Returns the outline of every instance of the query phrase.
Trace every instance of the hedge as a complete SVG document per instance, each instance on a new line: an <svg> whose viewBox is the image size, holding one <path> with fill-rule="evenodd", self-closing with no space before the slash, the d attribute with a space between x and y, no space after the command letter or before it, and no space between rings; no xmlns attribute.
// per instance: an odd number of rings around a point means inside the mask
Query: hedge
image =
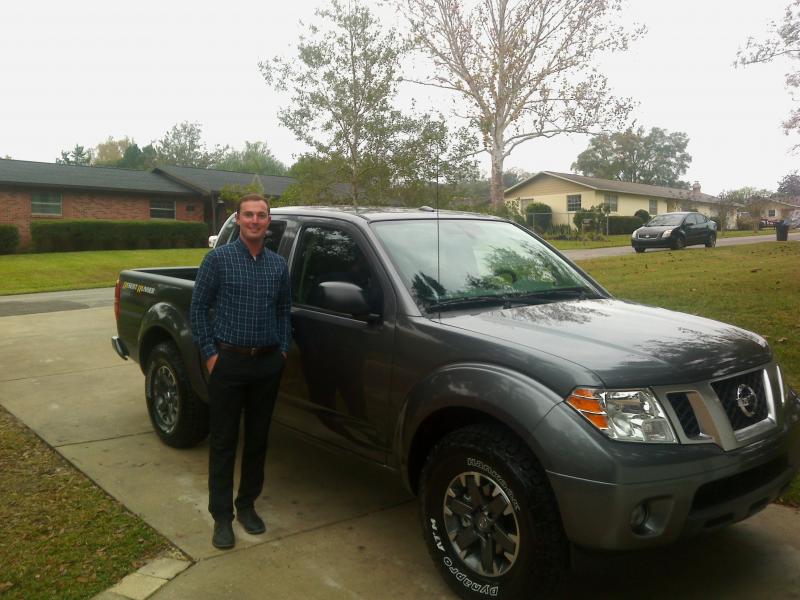
<svg viewBox="0 0 800 600"><path fill-rule="evenodd" d="M608 216L608 235L623 234L629 234L643 225L643 222L641 218L637 216Z"/></svg>
<svg viewBox="0 0 800 600"><path fill-rule="evenodd" d="M19 233L17 225L5 224L0 224L0 254L6 254L13 253L16 249L19 243Z"/></svg>
<svg viewBox="0 0 800 600"><path fill-rule="evenodd" d="M549 229L552 224L552 208L546 204L537 202L533 202L526 207L526 221L528 225L532 227L538 232L543 232Z"/></svg>
<svg viewBox="0 0 800 600"><path fill-rule="evenodd" d="M44 221L31 222L32 249L38 252L56 252L94 250L202 247L207 244L208 229L205 223L174 221L121 221L99 220L70 220Z"/></svg>

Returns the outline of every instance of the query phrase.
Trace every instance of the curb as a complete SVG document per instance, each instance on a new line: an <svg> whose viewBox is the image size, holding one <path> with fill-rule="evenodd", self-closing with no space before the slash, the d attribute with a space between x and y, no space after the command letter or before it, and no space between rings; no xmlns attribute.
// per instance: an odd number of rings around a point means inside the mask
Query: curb
<svg viewBox="0 0 800 600"><path fill-rule="evenodd" d="M92 600L144 600L152 595L176 576L190 567L193 563L189 561L166 557L160 557L149 562L135 572L128 575L112 587L94 596Z"/></svg>

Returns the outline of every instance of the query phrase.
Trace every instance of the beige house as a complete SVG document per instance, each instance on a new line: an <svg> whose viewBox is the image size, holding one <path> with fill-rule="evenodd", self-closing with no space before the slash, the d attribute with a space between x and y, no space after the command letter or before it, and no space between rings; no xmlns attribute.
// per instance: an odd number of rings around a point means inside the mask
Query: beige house
<svg viewBox="0 0 800 600"><path fill-rule="evenodd" d="M694 210L710 217L715 216L720 202L718 198L701 192L699 183L695 183L692 189L681 189L611 180L550 171L542 171L507 189L504 195L505 202L518 200L522 211L533 202L547 204L553 210L552 224L573 224L573 218L576 211L606 204L610 205L610 215L632 216L640 209L646 210L651 216L668 212Z"/></svg>
<svg viewBox="0 0 800 600"><path fill-rule="evenodd" d="M761 218L772 221L779 220L796 221L800 216L800 197L795 198L785 198L781 200L771 199L766 202L761 208Z"/></svg>

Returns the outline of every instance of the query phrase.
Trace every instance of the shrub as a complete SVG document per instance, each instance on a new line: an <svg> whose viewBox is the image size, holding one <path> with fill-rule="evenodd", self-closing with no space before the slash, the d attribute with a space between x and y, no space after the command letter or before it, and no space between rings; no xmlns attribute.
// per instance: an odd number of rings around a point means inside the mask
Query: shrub
<svg viewBox="0 0 800 600"><path fill-rule="evenodd" d="M60 220L56 221L36 221L31 224L32 247L37 252L127 249L166 248L185 247L204 247L207 239L207 227L205 223L173 221L119 221L97 220Z"/></svg>
<svg viewBox="0 0 800 600"><path fill-rule="evenodd" d="M745 215L737 216L736 222L736 226L737 230L753 230L755 221L752 217Z"/></svg>
<svg viewBox="0 0 800 600"><path fill-rule="evenodd" d="M634 216L639 217L642 221L644 223L648 223L651 218L651 217L648 211L643 209L638 209L634 214Z"/></svg>
<svg viewBox="0 0 800 600"><path fill-rule="evenodd" d="M526 221L528 226L539 232L543 232L549 229L552 223L552 208L546 204L537 202L533 202L526 207Z"/></svg>
<svg viewBox="0 0 800 600"><path fill-rule="evenodd" d="M19 232L16 225L6 224L0 224L0 254L6 254L13 253L16 249L19 243Z"/></svg>
<svg viewBox="0 0 800 600"><path fill-rule="evenodd" d="M608 216L608 235L623 234L629 234L643 225L643 221L639 216Z"/></svg>
<svg viewBox="0 0 800 600"><path fill-rule="evenodd" d="M600 228L602 215L596 211L591 209L588 210L582 209L575 212L573 219L573 222L578 231L592 231ZM590 221L585 226L584 221Z"/></svg>
<svg viewBox="0 0 800 600"><path fill-rule="evenodd" d="M544 239L556 240L566 240L577 239L578 235L578 232L568 224L560 224L556 225L551 225L543 234Z"/></svg>

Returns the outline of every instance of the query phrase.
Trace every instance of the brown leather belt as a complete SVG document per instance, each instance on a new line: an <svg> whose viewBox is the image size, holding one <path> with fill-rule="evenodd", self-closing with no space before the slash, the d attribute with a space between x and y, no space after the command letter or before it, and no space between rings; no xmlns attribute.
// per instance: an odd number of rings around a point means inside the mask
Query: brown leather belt
<svg viewBox="0 0 800 600"><path fill-rule="evenodd" d="M224 350L247 356L259 356L278 350L278 345L257 347L244 347L232 345L218 340L216 343L220 350Z"/></svg>

